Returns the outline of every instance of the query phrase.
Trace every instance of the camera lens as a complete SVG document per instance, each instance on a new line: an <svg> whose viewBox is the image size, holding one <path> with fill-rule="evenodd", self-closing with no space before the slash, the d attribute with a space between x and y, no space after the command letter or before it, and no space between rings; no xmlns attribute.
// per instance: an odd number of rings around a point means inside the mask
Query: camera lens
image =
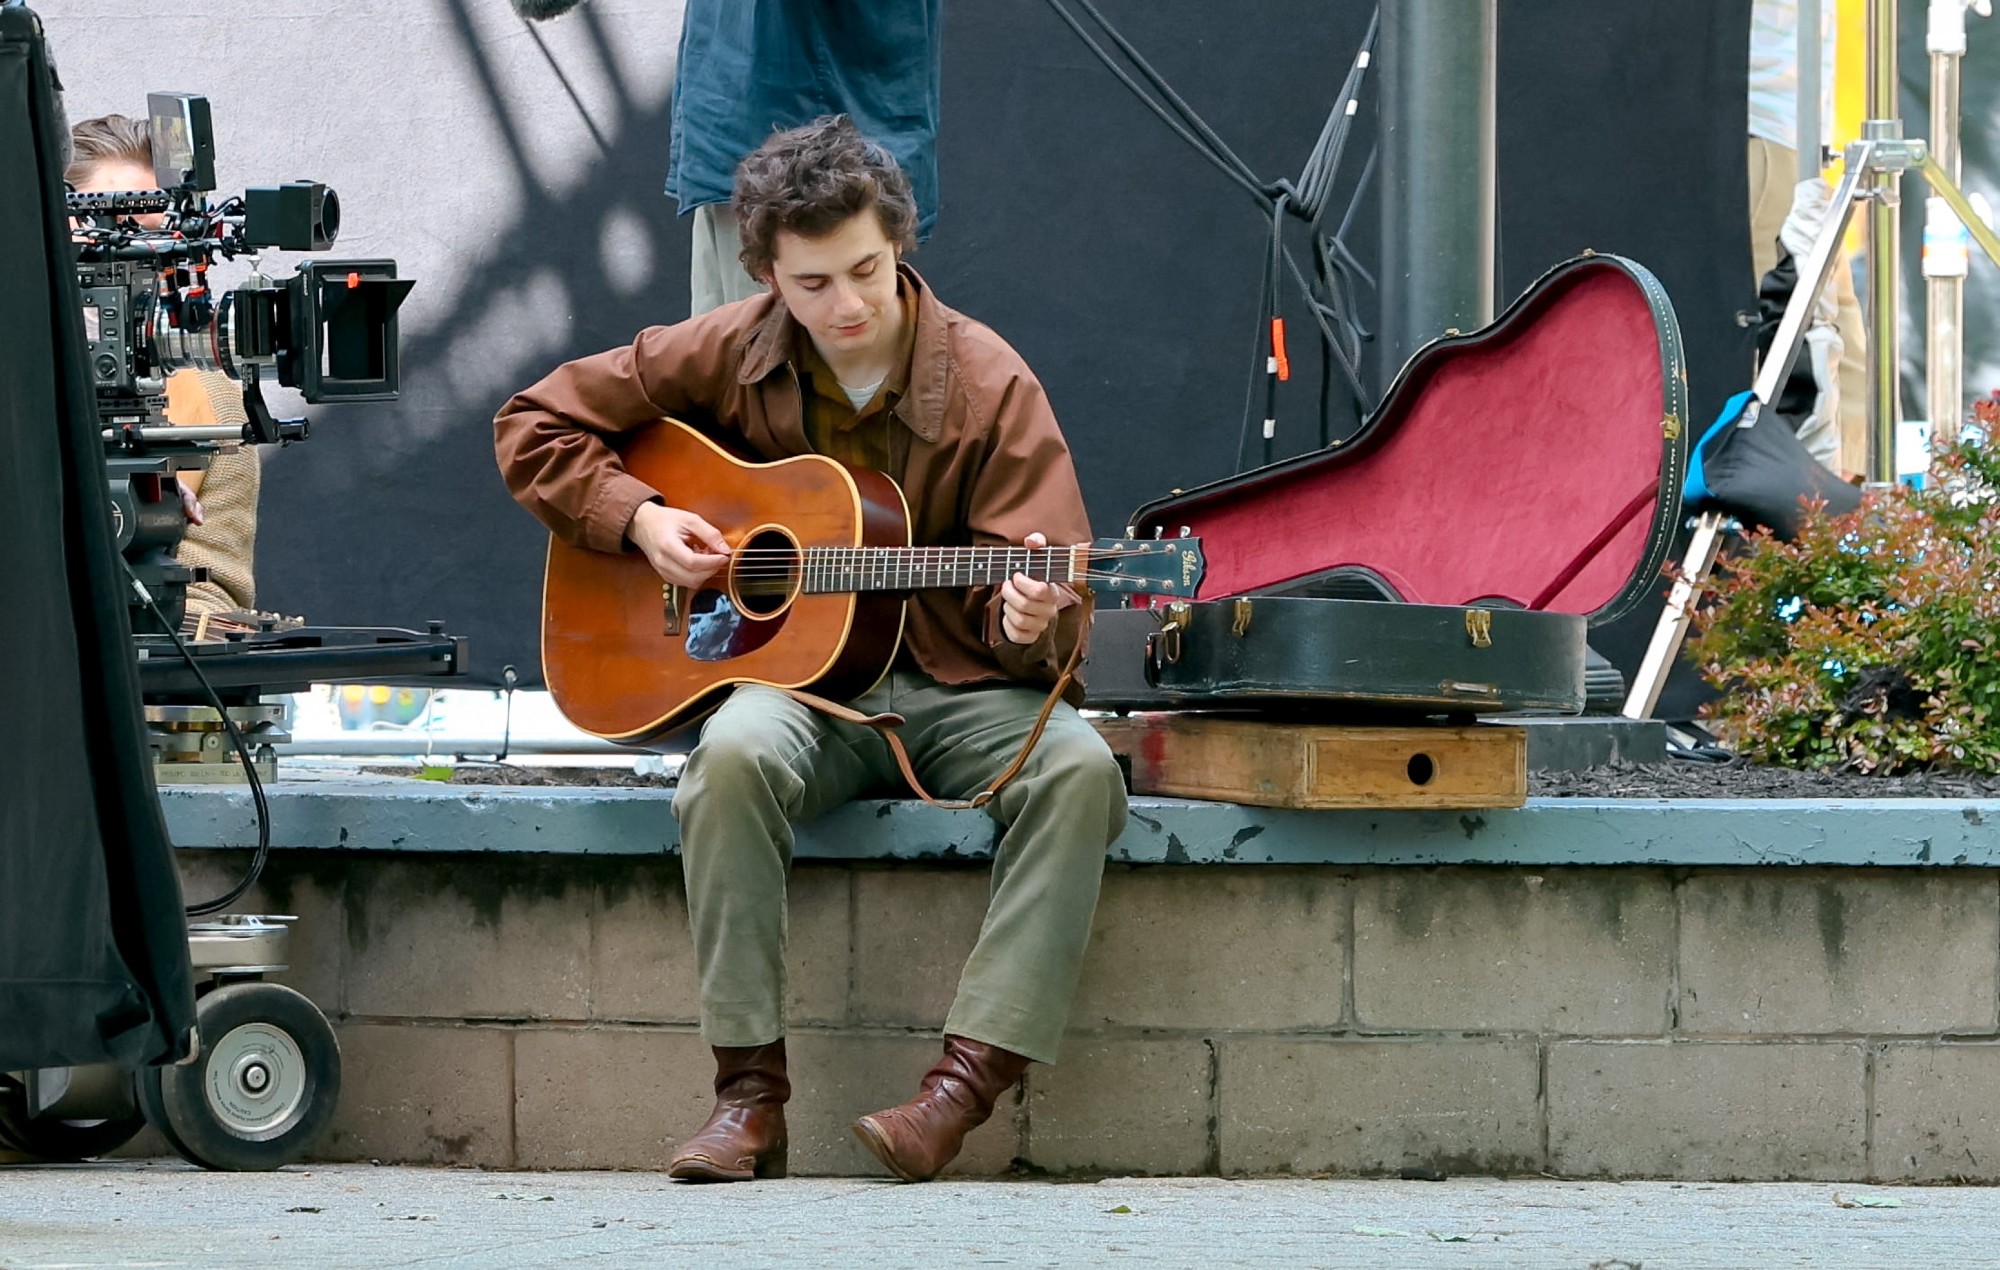
<svg viewBox="0 0 2000 1270"><path fill-rule="evenodd" d="M338 197L333 189L325 188L320 209L320 220L324 238L329 244L338 237L340 225L340 209Z"/></svg>

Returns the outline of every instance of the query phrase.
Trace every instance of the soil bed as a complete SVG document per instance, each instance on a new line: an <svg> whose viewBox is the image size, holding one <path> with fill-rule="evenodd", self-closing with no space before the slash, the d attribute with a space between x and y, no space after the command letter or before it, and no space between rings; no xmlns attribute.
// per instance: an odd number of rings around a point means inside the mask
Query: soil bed
<svg viewBox="0 0 2000 1270"><path fill-rule="evenodd" d="M2000 775L1926 773L1896 777L1880 777L1844 772L1812 772L1754 765L1735 761L1720 763L1674 761L1656 765L1619 764L1579 771L1530 773L1530 795L1539 797L1757 799L2000 798ZM464 785L584 786L631 788L665 788L674 785L672 777L598 767L545 767L484 765L456 767L449 783ZM373 769L392 775L410 775L409 769Z"/></svg>
<svg viewBox="0 0 2000 1270"><path fill-rule="evenodd" d="M455 766L448 778L440 778L440 782L461 785L552 786L634 788L672 788L676 783L674 777L662 774L640 774L627 769L585 766L543 767L518 766L503 763ZM410 777L414 774L411 768L371 768L366 770L376 774Z"/></svg>
<svg viewBox="0 0 2000 1270"><path fill-rule="evenodd" d="M2000 798L2000 775L1925 773L1894 777L1872 776L1859 773L1808 771L1757 765L1734 760L1722 763L1679 761L1650 765L1619 764L1570 772L1530 772L1530 795L1539 797L1753 799Z"/></svg>

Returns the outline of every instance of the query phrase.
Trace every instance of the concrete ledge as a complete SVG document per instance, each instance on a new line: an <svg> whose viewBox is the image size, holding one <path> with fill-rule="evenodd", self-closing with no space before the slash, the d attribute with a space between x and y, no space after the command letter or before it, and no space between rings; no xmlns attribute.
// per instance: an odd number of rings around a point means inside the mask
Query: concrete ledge
<svg viewBox="0 0 2000 1270"><path fill-rule="evenodd" d="M1036 1066L957 1166L960 1173L1392 1173L1400 1169L1631 1177L2000 1181L2000 1121L1986 1095L2000 1069L2000 874L1985 868L1439 867L1271 865L1253 869L1111 864L1059 1065ZM298 915L286 980L334 1018L349 1067L326 1157L518 1167L656 1168L705 1113L711 1060L696 1030L698 992L678 857L279 849L242 908ZM983 915L988 873L981 863L802 860L790 884L787 1011L794 1059L793 1168L806 1173L872 1172L846 1130L855 1115L902 1100L937 1052L937 1035ZM185 892L209 897L241 875L248 851L182 850Z"/></svg>
<svg viewBox="0 0 2000 1270"><path fill-rule="evenodd" d="M1135 798L1129 827L1108 854L1115 862L1157 864L1815 865L2000 867L2000 800L1623 800L1533 799L1517 810L1464 812L1287 811L1163 798ZM274 847L407 852L522 852L595 855L673 854L679 842L668 789L466 786L391 777L345 777L281 781L268 788ZM985 815L943 811L910 801L865 801L846 806L801 830L796 854L803 859L969 860L990 858L997 826ZM182 846L242 845L256 841L248 791L238 787L168 786L160 791L172 838Z"/></svg>
<svg viewBox="0 0 2000 1270"><path fill-rule="evenodd" d="M1516 812L1282 813L1224 804L1141 798L1108 868L1060 1065L1035 1067L955 1167L960 1174L1530 1172L1609 1177L2000 1181L2000 1121L1981 1098L2000 1066L2000 852L1998 801L1639 802L1539 800ZM271 790L274 854L244 910L298 915L287 980L334 1018L350 1065L326 1157L516 1167L656 1168L705 1112L710 1059L695 1028L698 998L670 790L462 786L350 776L282 782ZM994 822L901 801L846 806L802 832L790 889L787 1006L794 1059L793 1168L811 1174L873 1171L846 1131L854 1116L904 1098L926 1066L985 909ZM242 874L249 852L201 848L254 837L246 792L205 786L164 791L189 896L213 896Z"/></svg>

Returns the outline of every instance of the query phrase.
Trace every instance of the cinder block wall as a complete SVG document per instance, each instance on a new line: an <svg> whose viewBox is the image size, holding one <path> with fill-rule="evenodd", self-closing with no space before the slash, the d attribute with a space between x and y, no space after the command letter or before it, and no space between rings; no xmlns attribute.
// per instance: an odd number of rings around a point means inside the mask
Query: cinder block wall
<svg viewBox="0 0 2000 1270"><path fill-rule="evenodd" d="M1983 870L1165 867L1111 869L1062 1063L1035 1069L959 1161L960 1173L1392 1173L1404 1169L1606 1177L2000 1181L2000 1005L2000 882ZM315 850L275 853L251 909L299 915L290 980L337 1021L346 1086L324 1157L523 1168L657 1168L707 1111L709 1058L696 1032L696 983L677 859L395 855ZM875 1172L846 1131L854 1116L905 1098L936 1052L935 1036L986 902L984 866L799 864L791 887L792 1167L799 1173ZM212 894L244 864L243 852L184 851L190 895Z"/></svg>

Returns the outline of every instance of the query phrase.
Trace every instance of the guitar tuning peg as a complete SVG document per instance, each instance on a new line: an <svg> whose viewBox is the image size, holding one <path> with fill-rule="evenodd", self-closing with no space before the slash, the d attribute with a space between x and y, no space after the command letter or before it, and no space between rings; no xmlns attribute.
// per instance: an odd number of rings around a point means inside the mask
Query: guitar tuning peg
<svg viewBox="0 0 2000 1270"><path fill-rule="evenodd" d="M1136 527L1128 524L1125 528L1123 536L1128 539L1136 538L1137 534Z"/></svg>
<svg viewBox="0 0 2000 1270"><path fill-rule="evenodd" d="M1191 527L1184 525L1179 528L1179 536L1182 538L1187 538L1191 536Z"/></svg>
<svg viewBox="0 0 2000 1270"><path fill-rule="evenodd" d="M1156 525L1154 529L1154 537L1156 540L1164 538L1164 525Z"/></svg>

